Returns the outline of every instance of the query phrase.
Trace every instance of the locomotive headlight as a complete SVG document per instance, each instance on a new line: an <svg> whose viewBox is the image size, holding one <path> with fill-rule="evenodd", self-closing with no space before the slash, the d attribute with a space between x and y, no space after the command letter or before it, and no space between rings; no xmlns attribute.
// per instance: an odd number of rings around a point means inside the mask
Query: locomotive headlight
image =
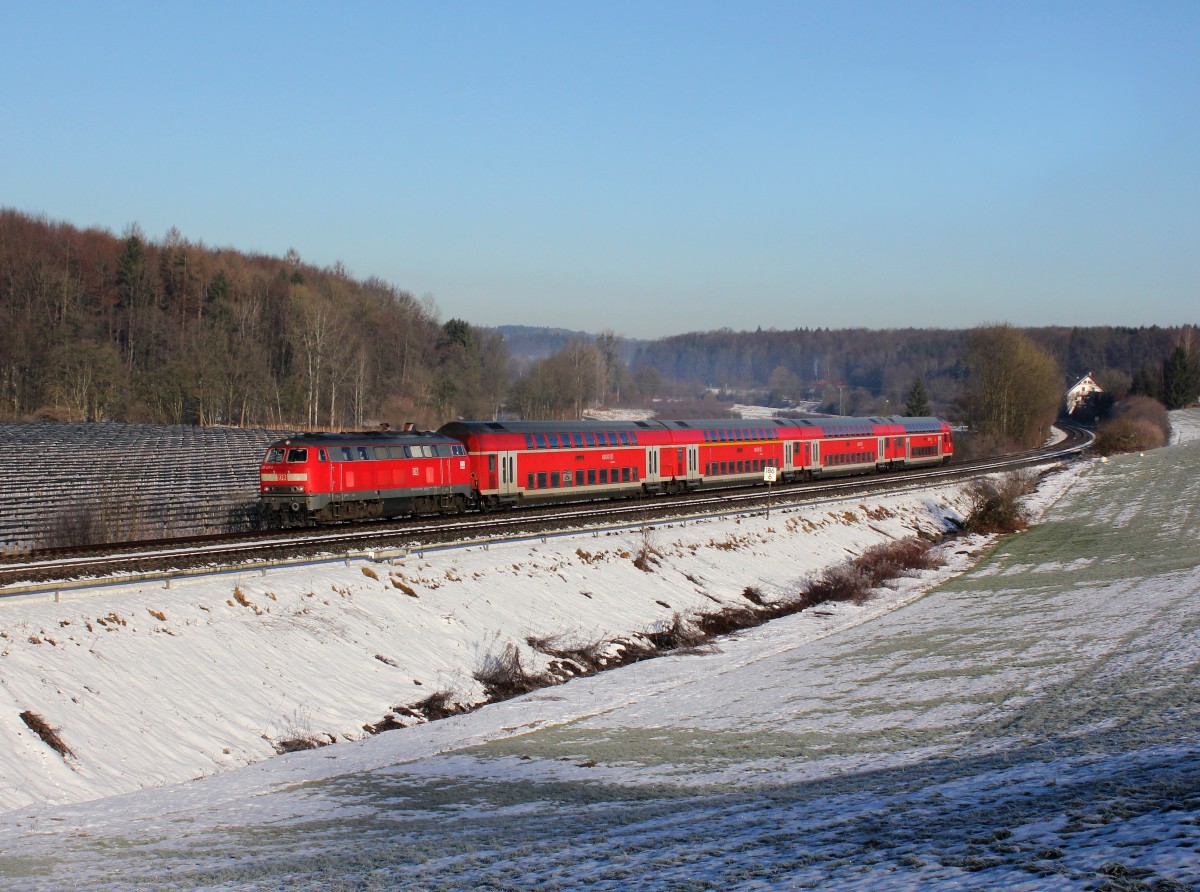
<svg viewBox="0 0 1200 892"><path fill-rule="evenodd" d="M290 491L294 493L302 493L304 490L304 486L294 485L290 487Z"/></svg>

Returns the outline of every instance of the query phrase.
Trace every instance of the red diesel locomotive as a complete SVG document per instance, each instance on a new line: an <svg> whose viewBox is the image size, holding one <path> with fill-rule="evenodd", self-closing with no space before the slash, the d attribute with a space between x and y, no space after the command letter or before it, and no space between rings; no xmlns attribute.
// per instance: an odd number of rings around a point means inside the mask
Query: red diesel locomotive
<svg viewBox="0 0 1200 892"><path fill-rule="evenodd" d="M404 432L326 433L301 434L270 445L260 469L260 508L267 523L282 526L372 518L465 511L474 499L469 459L463 443L431 432Z"/></svg>
<svg viewBox="0 0 1200 892"><path fill-rule="evenodd" d="M687 491L705 487L763 482L765 468L774 467L783 482L944 463L954 454L949 425L941 419L894 417L695 421L451 422L435 433L309 434L272 444L262 467L262 506L265 516L283 525L376 517L493 509L527 503L606 498Z"/></svg>

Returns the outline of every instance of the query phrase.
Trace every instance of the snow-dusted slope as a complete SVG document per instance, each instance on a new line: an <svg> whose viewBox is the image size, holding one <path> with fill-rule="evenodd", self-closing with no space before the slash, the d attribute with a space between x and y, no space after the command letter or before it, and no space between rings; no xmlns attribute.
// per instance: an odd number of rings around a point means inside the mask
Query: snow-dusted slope
<svg viewBox="0 0 1200 892"><path fill-rule="evenodd" d="M273 759L194 783L71 806L24 808L7 814L0 836L0 885L24 889L141 887L167 877L175 888L405 889L928 889L1183 889L1200 884L1200 708L1196 681L1200 668L1200 444L1193 415L1177 417L1183 442L1167 449L1091 464L1067 491L1063 477L1044 492L1045 522L998 544L975 568L920 597L917 579L869 606L805 612L723 641L720 652L662 658L543 691L466 715L315 751ZM542 565L527 590L541 611L521 616L508 630L569 631L550 591L583 587L578 575L606 568L622 581L619 606L650 622L657 614L639 600L644 586L679 610L691 581L664 595L662 582L705 551L689 539L712 525L655 533L667 558L655 574L625 573L626 558L552 560L540 549L524 560ZM770 549L754 520L721 528L750 539L684 569L715 595L797 577L807 561ZM825 559L878 523L845 525L820 508L829 524L804 534L803 543L824 542ZM229 704L258 703L253 683L240 676L224 688ZM507 590L506 559L490 565L483 601ZM489 613L482 649L511 638L487 631ZM448 614L471 617L465 595ZM612 616L597 615L592 628L612 628ZM338 616L366 598L356 589ZM421 591L417 604L443 590Z"/></svg>
<svg viewBox="0 0 1200 892"><path fill-rule="evenodd" d="M218 575L192 580L64 593L60 604L47 595L0 602L0 811L39 802L65 803L208 775L273 756L275 743L301 737L352 740L367 736L363 726L440 691L469 704L485 699L473 675L487 657L515 645L531 668L549 660L524 643L529 636L558 637L567 643L611 640L669 623L675 614L742 602L746 586L758 586L767 597L794 590L808 574L887 539L940 530L962 507L962 496L953 488L900 497L834 503L666 526L531 540L514 544L417 553L395 564L339 560L267 573ZM32 710L57 730L76 758L63 759L28 728L19 715ZM882 601L869 609L845 610L845 621L860 621L887 605ZM645 573L633 561L648 548L653 560Z"/></svg>

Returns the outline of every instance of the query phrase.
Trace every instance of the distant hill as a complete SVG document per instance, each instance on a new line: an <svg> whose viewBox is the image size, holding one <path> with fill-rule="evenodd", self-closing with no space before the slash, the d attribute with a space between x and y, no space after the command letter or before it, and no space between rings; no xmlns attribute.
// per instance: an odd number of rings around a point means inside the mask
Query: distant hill
<svg viewBox="0 0 1200 892"><path fill-rule="evenodd" d="M572 339L594 340L598 336L593 333L556 328L510 325L502 325L492 329L502 334L512 356L530 361L543 359L559 351ZM620 337L621 358L629 364L637 352L647 342Z"/></svg>

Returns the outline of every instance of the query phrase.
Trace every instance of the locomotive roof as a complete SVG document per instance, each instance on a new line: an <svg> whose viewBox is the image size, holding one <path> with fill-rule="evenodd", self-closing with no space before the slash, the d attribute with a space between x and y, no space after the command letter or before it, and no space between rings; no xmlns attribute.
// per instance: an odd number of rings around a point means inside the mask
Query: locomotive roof
<svg viewBox="0 0 1200 892"><path fill-rule="evenodd" d="M623 421L570 420L566 421L515 421L493 422L458 421L448 423L439 428L439 433L454 437L469 434L512 433L516 434L556 432L561 431L633 431L662 429L663 425L656 421Z"/></svg>
<svg viewBox="0 0 1200 892"><path fill-rule="evenodd" d="M275 442L270 445L344 445L349 444L398 445L420 443L449 443L450 439L443 435L430 431L364 431L360 432L300 432Z"/></svg>

